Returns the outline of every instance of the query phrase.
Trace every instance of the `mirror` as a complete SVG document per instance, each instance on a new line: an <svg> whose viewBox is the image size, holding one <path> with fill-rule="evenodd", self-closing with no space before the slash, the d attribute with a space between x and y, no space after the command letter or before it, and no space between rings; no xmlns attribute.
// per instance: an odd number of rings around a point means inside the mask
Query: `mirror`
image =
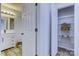
<svg viewBox="0 0 79 59"><path fill-rule="evenodd" d="M8 17L4 17L3 15L2 19L4 20L4 33L13 33L14 31L14 18Z"/></svg>
<svg viewBox="0 0 79 59"><path fill-rule="evenodd" d="M14 18L10 18L10 30L13 30L14 28Z"/></svg>

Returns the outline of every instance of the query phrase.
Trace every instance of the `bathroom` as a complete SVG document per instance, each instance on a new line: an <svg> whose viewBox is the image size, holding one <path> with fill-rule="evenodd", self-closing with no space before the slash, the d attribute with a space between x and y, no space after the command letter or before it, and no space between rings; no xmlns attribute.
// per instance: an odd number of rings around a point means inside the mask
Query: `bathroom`
<svg viewBox="0 0 79 59"><path fill-rule="evenodd" d="M22 55L22 34L23 36L22 30L22 26L23 28L22 23L22 18L21 14L22 16L21 8L22 10L21 4L14 4L16 3L12 4L5 3L1 4L1 19L3 22L3 26L1 31L2 41L1 40L2 46L0 47L1 55L7 55L5 56L14 55Z"/></svg>

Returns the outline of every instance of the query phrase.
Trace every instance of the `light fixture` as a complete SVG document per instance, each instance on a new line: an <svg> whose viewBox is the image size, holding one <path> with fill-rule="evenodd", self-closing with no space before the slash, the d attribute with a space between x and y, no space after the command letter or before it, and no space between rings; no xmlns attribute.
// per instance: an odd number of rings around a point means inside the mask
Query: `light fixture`
<svg viewBox="0 0 79 59"><path fill-rule="evenodd" d="M1 13L13 16L15 16L15 13L3 10L1 10Z"/></svg>

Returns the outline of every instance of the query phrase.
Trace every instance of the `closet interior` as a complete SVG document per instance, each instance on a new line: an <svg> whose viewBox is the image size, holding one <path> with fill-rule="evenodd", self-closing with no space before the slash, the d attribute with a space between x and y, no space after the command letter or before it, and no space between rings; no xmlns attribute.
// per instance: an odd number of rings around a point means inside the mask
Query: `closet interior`
<svg viewBox="0 0 79 59"><path fill-rule="evenodd" d="M68 6L70 7L63 8L58 10L58 48L59 46L58 50L61 51L62 48L62 51L65 50L71 55L74 55L74 6ZM65 52L64 51L64 53L65 53Z"/></svg>

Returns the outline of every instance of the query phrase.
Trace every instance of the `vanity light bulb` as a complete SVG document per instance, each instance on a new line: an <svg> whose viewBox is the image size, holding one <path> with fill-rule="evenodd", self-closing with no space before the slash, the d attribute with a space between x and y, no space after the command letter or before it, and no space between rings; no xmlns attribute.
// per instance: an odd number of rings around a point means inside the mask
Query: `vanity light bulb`
<svg viewBox="0 0 79 59"><path fill-rule="evenodd" d="M10 14L13 14L11 11Z"/></svg>
<svg viewBox="0 0 79 59"><path fill-rule="evenodd" d="M5 11L1 10L2 13L15 16L15 13L7 11L3 10Z"/></svg>
<svg viewBox="0 0 79 59"><path fill-rule="evenodd" d="M15 15L11 12L10 13L11 15Z"/></svg>
<svg viewBox="0 0 79 59"><path fill-rule="evenodd" d="M1 10L2 13L6 13L6 11Z"/></svg>
<svg viewBox="0 0 79 59"><path fill-rule="evenodd" d="M7 14L9 14L11 13L7 11Z"/></svg>

